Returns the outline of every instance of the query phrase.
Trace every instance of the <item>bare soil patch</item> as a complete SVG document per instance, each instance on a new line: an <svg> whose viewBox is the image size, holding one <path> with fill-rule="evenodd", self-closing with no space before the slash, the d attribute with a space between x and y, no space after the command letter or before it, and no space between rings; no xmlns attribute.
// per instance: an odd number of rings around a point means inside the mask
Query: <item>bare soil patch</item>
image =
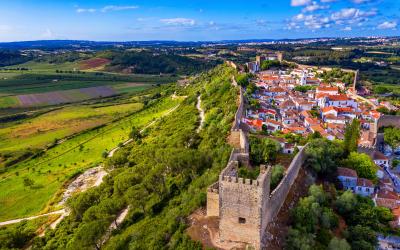
<svg viewBox="0 0 400 250"><path fill-rule="evenodd" d="M204 249L211 248L221 250L226 250L235 249L239 250L241 249L245 249L245 244L241 243L229 242L219 242L219 217L207 217L205 208L200 208L188 217L190 227L188 228L186 232L193 240L198 241L202 243Z"/></svg>
<svg viewBox="0 0 400 250"><path fill-rule="evenodd" d="M86 70L93 69L102 68L109 63L110 63L110 61L109 59L101 58L93 58L91 59L85 60L81 62L79 68L82 70Z"/></svg>

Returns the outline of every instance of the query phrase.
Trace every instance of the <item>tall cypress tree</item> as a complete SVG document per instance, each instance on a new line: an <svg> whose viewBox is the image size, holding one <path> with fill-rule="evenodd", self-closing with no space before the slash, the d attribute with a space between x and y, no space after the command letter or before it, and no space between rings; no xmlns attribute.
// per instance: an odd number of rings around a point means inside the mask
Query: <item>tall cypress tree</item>
<svg viewBox="0 0 400 250"><path fill-rule="evenodd" d="M356 152L357 150L358 145L358 141L360 137L360 124L359 120L355 119L353 119L352 123L347 125L344 136L344 152L346 156L352 152Z"/></svg>

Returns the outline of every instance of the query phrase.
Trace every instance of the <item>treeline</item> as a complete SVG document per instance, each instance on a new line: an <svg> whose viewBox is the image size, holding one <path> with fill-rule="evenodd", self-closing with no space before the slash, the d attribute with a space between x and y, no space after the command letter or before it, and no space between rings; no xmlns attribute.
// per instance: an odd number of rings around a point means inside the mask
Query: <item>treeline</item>
<svg viewBox="0 0 400 250"><path fill-rule="evenodd" d="M3 67L18 64L24 63L32 59L30 58L32 57L21 55L22 54L18 51L10 50L0 50L0 67Z"/></svg>
<svg viewBox="0 0 400 250"><path fill-rule="evenodd" d="M236 109L237 90L231 86L230 81L233 74L233 69L221 66L196 78L189 87L176 89L178 95L188 96L174 113L164 118L154 127L148 129L140 135L133 128L131 135L135 142L119 151L105 163L106 167L112 170L101 186L75 196L68 201L71 213L56 229L48 232L45 237L35 239L32 249L91 249L100 247L101 238L118 213L123 209L130 205L129 215L103 248L112 249L202 249L201 244L191 241L184 231L187 226L186 217L197 208L206 202L206 187L217 180L219 172L226 165L231 149L226 143L226 137L230 129ZM206 121L200 134L195 133L199 123L198 111L195 107L198 93L202 95L202 106L206 113ZM172 90L167 93L159 93L166 99Z"/></svg>
<svg viewBox="0 0 400 250"><path fill-rule="evenodd" d="M183 56L172 54L164 54L154 53L147 51L136 52L132 51L125 51L123 52L113 52L111 56L111 62L107 69L113 71L120 71L129 69L131 73L144 74L192 74L207 70L215 66L221 62L215 61L207 61L198 59L194 59Z"/></svg>

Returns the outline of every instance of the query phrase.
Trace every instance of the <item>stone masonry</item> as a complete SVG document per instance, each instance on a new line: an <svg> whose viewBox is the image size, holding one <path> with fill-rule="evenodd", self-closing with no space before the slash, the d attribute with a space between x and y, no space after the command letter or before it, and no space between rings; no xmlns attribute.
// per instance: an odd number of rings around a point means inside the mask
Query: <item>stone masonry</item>
<svg viewBox="0 0 400 250"><path fill-rule="evenodd" d="M297 177L300 168L303 164L305 159L304 147L300 150L291 163L278 187L274 189L272 193L270 191L270 181L272 167L260 166L260 175L254 180L239 178L237 171L240 164L249 164L249 146L246 134L239 128L243 110L243 92L240 90L240 102L231 133L236 142L231 143L234 147L227 165L225 169L219 174L219 180L208 188L207 193L207 216L214 216L219 217L220 221L219 228L219 240L226 241L247 243L256 249L263 249L267 248L264 242L267 225L273 221L282 206L291 187Z"/></svg>

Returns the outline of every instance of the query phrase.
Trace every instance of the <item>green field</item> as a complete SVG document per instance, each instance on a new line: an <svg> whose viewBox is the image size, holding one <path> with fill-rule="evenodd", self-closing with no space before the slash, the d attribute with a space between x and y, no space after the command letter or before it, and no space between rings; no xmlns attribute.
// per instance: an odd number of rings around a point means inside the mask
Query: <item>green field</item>
<svg viewBox="0 0 400 250"><path fill-rule="evenodd" d="M97 107L94 105L89 106L85 105L75 105L59 109L25 121L23 123L19 122L13 123L6 127L0 128L0 151L4 153L10 151L23 150L29 148L41 148L51 143L56 139L60 139L93 127L101 125L125 115L140 110L144 105L140 103L126 103L128 104L115 105L103 107Z"/></svg>
<svg viewBox="0 0 400 250"><path fill-rule="evenodd" d="M41 156L37 158L28 160L17 165L4 173L0 174L0 221L36 214L42 211L49 209L49 200L54 200L57 192L73 175L93 166L97 165L103 161L102 153L110 150L115 147L120 143L128 139L128 135L132 126L140 128L166 113L180 102L180 99L173 99L169 97L165 97L153 105L122 120L108 125L99 129L92 130L75 137L47 151ZM28 187L24 186L23 181L27 176L35 182L34 187Z"/></svg>

